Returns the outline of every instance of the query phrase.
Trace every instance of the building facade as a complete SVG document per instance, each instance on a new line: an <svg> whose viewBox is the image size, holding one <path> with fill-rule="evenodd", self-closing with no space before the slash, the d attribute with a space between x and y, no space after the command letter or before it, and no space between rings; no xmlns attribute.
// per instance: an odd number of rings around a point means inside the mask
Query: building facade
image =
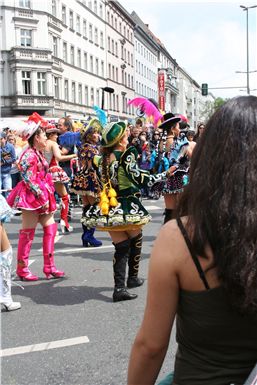
<svg viewBox="0 0 257 385"><path fill-rule="evenodd" d="M144 23L134 11L130 15L118 1L94 0L11 0L1 0L1 57L0 61L1 113L3 117L9 116L28 115L35 110L47 117L58 117L69 115L76 119L85 119L95 114L93 106L98 105L106 110L110 120L125 119L129 120L135 117L134 107L127 105L128 101L136 96L141 96L155 99L160 104L163 100L162 110L186 115L193 127L198 119L198 100L200 96L200 87L173 58L159 39L150 31L149 26ZM160 99L159 78L163 79L163 95Z"/></svg>

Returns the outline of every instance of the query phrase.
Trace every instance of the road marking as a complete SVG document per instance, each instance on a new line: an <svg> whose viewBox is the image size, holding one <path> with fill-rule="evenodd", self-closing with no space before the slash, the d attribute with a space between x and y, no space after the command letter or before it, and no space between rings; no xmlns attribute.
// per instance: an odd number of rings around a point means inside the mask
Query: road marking
<svg viewBox="0 0 257 385"><path fill-rule="evenodd" d="M60 348L77 345L87 343L89 342L89 338L86 336L82 336L80 337L67 339L48 342L37 344L24 346L13 348L4 349L0 350L0 357L4 357L16 355L20 354L31 353L35 352L48 350L53 349Z"/></svg>
<svg viewBox="0 0 257 385"><path fill-rule="evenodd" d="M31 259L29 259L28 266L29 266L36 260Z"/></svg>
<svg viewBox="0 0 257 385"><path fill-rule="evenodd" d="M85 251L85 252L89 251L96 250L96 247L84 247L80 248L66 249L55 249L55 254L60 253L65 253L78 252ZM97 247L97 250L100 250L108 248L112 248L115 246L111 245L107 245L105 246Z"/></svg>
<svg viewBox="0 0 257 385"><path fill-rule="evenodd" d="M145 209L150 211L153 210L162 210L162 208L154 205L150 206L146 206L145 204L144 208L145 206Z"/></svg>

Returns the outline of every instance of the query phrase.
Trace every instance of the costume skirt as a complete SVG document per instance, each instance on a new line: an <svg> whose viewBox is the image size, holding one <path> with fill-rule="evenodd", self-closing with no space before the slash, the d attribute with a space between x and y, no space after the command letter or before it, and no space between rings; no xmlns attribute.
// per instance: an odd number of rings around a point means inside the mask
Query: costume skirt
<svg viewBox="0 0 257 385"><path fill-rule="evenodd" d="M142 204L137 196L132 195L125 197L118 197L118 206L110 208L108 215L103 215L100 208L98 204L94 204L82 217L81 222L88 227L95 227L100 230L105 231L119 231L134 230L148 223L151 219L150 215Z"/></svg>
<svg viewBox="0 0 257 385"><path fill-rule="evenodd" d="M49 171L52 177L53 182L56 183L56 182L63 183L68 183L70 179L69 178L66 172L59 166L53 166L49 168Z"/></svg>
<svg viewBox="0 0 257 385"><path fill-rule="evenodd" d="M80 170L79 172L75 174L72 180L70 190L72 192L79 195L86 196L86 195L95 197L96 198L98 197L101 190L101 183L99 179L95 170Z"/></svg>
<svg viewBox="0 0 257 385"><path fill-rule="evenodd" d="M29 185L23 181L19 182L9 195L7 199L7 203L13 208L18 209L22 209L26 210L35 211L40 214L47 214L56 211L56 201L54 195L54 187L52 181L51 175L47 174L45 177L40 179L40 176L37 180L37 184L39 185L41 192L40 196L36 196L31 190Z"/></svg>

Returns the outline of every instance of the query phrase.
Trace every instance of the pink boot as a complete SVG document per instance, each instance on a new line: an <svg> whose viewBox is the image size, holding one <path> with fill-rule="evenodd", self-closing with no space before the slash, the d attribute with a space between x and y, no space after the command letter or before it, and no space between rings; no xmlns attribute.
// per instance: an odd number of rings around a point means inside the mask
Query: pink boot
<svg viewBox="0 0 257 385"><path fill-rule="evenodd" d="M32 274L28 267L28 261L29 255L34 237L35 231L34 227L30 229L24 229L20 230L17 255L17 265L16 274L22 279L20 280L33 281L39 280L37 276Z"/></svg>
<svg viewBox="0 0 257 385"><path fill-rule="evenodd" d="M44 266L43 271L46 276L47 279L50 279L52 275L55 278L60 278L62 277L66 274L62 271L57 270L54 263L54 239L56 234L57 228L57 224L55 223L50 225L43 227L44 234L43 239L43 248Z"/></svg>
<svg viewBox="0 0 257 385"><path fill-rule="evenodd" d="M73 227L69 225L68 220L69 201L69 195L67 194L61 198L62 200L61 216L60 225L62 233L67 232L71 232L73 231Z"/></svg>

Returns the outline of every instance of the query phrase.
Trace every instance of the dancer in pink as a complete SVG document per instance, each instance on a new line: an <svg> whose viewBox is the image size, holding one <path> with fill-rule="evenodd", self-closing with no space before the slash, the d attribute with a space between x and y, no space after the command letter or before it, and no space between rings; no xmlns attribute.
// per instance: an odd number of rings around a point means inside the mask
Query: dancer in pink
<svg viewBox="0 0 257 385"><path fill-rule="evenodd" d="M32 281L38 280L38 277L29 270L28 264L30 251L34 237L36 227L39 222L42 225L44 234L43 237L43 250L44 264L43 271L47 279L64 277L65 273L57 269L54 262L54 240L57 230L57 226L54 220L53 214L56 209L56 204L54 194L54 187L51 175L48 171L48 164L42 153L46 145L46 137L45 130L48 124L39 114L33 113L29 118L26 124L17 132L23 139L27 139L29 146L22 154L18 162L19 168L21 173L22 179L12 191L8 198L8 202L11 207L22 210L22 227L19 236L17 259L17 275L21 280Z"/></svg>

